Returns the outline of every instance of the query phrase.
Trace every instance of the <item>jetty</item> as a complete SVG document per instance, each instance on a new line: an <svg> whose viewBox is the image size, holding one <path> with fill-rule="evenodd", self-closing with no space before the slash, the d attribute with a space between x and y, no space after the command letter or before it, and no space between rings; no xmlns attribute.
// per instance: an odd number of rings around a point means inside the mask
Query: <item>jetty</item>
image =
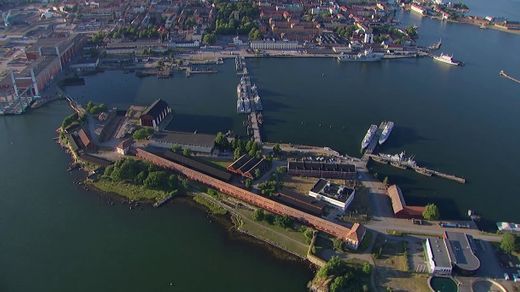
<svg viewBox="0 0 520 292"><path fill-rule="evenodd" d="M499 73L499 76L504 77L504 78L509 79L515 82L520 84L520 79L517 79L509 75L503 70L502 69Z"/></svg>
<svg viewBox="0 0 520 292"><path fill-rule="evenodd" d="M161 199L157 201L153 204L153 207L157 208L158 207L159 207L164 204L171 199L173 198L172 194L168 194L168 195Z"/></svg>
<svg viewBox="0 0 520 292"><path fill-rule="evenodd" d="M253 137L255 142L256 142L260 144L262 143L261 132L260 134L260 129L262 122L262 114L258 112L251 112L248 117L248 132L252 132Z"/></svg>
<svg viewBox="0 0 520 292"><path fill-rule="evenodd" d="M194 69L191 67L187 67L186 70L186 77L190 77L193 74L211 74L218 73L218 71L214 69L209 68L199 69Z"/></svg>
<svg viewBox="0 0 520 292"><path fill-rule="evenodd" d="M404 152L396 155L382 154L377 155L371 154L366 155L371 159L376 162L384 164L389 164L394 167L402 169L413 169L416 173L430 177L435 176L454 181L463 184L467 181L464 178L449 174L417 165L413 157L405 158Z"/></svg>

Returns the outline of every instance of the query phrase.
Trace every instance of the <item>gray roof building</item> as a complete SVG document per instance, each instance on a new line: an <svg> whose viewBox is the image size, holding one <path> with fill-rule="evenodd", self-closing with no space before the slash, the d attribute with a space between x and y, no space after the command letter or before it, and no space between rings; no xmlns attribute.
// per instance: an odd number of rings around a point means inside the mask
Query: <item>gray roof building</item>
<svg viewBox="0 0 520 292"><path fill-rule="evenodd" d="M444 237L453 266L457 269L457 271L463 274L472 274L476 272L480 267L480 261L475 253L474 242L473 237L469 235L464 233L454 232L445 232Z"/></svg>

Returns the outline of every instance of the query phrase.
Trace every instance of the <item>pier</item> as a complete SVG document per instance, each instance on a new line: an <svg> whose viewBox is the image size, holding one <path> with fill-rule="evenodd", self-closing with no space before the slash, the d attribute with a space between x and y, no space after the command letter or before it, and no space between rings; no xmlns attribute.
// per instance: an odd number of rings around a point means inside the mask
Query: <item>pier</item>
<svg viewBox="0 0 520 292"><path fill-rule="evenodd" d="M370 143L365 150L365 152L363 156L363 160L368 160L372 154L375 150L378 145L378 142L383 130L384 126L385 126L384 122L381 122L375 134Z"/></svg>
<svg viewBox="0 0 520 292"><path fill-rule="evenodd" d="M507 79L509 79L515 82L520 84L520 80L513 77L504 72L504 70L502 70L499 72L499 76L503 77Z"/></svg>
<svg viewBox="0 0 520 292"><path fill-rule="evenodd" d="M218 73L218 71L214 69L209 68L203 69L193 69L191 66L186 68L186 77L190 77L193 74L211 74Z"/></svg>
<svg viewBox="0 0 520 292"><path fill-rule="evenodd" d="M467 181L464 178L449 174L438 171L424 167L416 165L415 162L411 158L402 160L396 160L383 157L379 155L369 154L364 154L369 158L376 162L384 164L389 164L394 167L402 169L412 169L417 173L423 175L431 177L431 176L435 176L446 179L451 180L463 184Z"/></svg>
<svg viewBox="0 0 520 292"><path fill-rule="evenodd" d="M261 113L251 112L248 117L248 132L251 131L255 142L261 144L262 140L261 136L260 129L262 122L262 118Z"/></svg>

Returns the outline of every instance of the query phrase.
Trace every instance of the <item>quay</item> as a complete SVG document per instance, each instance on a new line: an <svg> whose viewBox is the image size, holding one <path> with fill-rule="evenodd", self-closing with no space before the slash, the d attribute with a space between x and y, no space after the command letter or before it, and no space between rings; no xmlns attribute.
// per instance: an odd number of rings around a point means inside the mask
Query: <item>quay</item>
<svg viewBox="0 0 520 292"><path fill-rule="evenodd" d="M424 167L419 166L415 164L415 161L408 159L403 161L393 161L389 160L377 155L369 154L367 157L378 163L385 164L389 164L394 167L402 169L407 169L409 168L413 170L417 173L423 175L431 177L431 176L435 176L454 181L465 185L466 180L464 178L449 174L438 171Z"/></svg>
<svg viewBox="0 0 520 292"><path fill-rule="evenodd" d="M420 174L422 174L428 176L432 176L432 175L450 180L463 184L467 181L463 178L453 175L444 173L434 170L429 169L424 167L416 167L412 169Z"/></svg>
<svg viewBox="0 0 520 292"><path fill-rule="evenodd" d="M511 76L504 72L506 71L502 70L499 72L499 76L504 77L504 78L509 79L515 82L520 84L520 80L515 78Z"/></svg>
<svg viewBox="0 0 520 292"><path fill-rule="evenodd" d="M193 69L191 66L186 68L186 77L190 77L192 73L193 74L211 74L218 73L218 71L214 69Z"/></svg>

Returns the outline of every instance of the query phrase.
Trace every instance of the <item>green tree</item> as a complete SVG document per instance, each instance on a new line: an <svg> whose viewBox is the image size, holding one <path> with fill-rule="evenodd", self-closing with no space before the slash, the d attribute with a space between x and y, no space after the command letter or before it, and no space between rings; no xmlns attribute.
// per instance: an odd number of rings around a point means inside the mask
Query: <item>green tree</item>
<svg viewBox="0 0 520 292"><path fill-rule="evenodd" d="M405 31L409 37L413 40L415 40L417 37L417 29L416 27L411 25L412 26L408 26L405 30Z"/></svg>
<svg viewBox="0 0 520 292"><path fill-rule="evenodd" d="M135 131L132 136L135 140L142 140L146 139L153 134L153 129L149 128L142 128Z"/></svg>
<svg viewBox="0 0 520 292"><path fill-rule="evenodd" d="M343 242L342 240L338 238L334 238L333 240L333 244L334 250L338 252L342 252L343 250Z"/></svg>
<svg viewBox="0 0 520 292"><path fill-rule="evenodd" d="M438 220L440 217L440 213L438 208L435 204L431 203L426 205L424 210L422 214L425 220Z"/></svg>
<svg viewBox="0 0 520 292"><path fill-rule="evenodd" d="M165 189L167 186L167 182L168 176L166 172L162 171L156 171L154 172L150 172L147 177L144 181L144 185L148 188L155 189Z"/></svg>
<svg viewBox="0 0 520 292"><path fill-rule="evenodd" d="M282 152L281 147L279 144L276 144L274 145L272 150L273 150L274 155L279 156L281 153Z"/></svg>
<svg viewBox="0 0 520 292"><path fill-rule="evenodd" d="M264 211L261 209L256 209L254 213L253 214L253 219L256 221L260 221L264 220L265 216Z"/></svg>
<svg viewBox="0 0 520 292"><path fill-rule="evenodd" d="M247 178L244 182L245 187L248 189L250 189L252 185L252 181L253 182L251 179Z"/></svg>
<svg viewBox="0 0 520 292"><path fill-rule="evenodd" d="M137 176L135 177L134 181L135 183L140 185L144 184L145 179L148 177L148 174L146 170L142 170L144 171L139 172Z"/></svg>
<svg viewBox="0 0 520 292"><path fill-rule="evenodd" d="M343 276L339 276L334 279L330 285L330 292L334 292L347 291L347 279Z"/></svg>
<svg viewBox="0 0 520 292"><path fill-rule="evenodd" d="M180 145L176 144L175 144L171 147L171 151L175 153L177 153L181 152L182 148Z"/></svg>
<svg viewBox="0 0 520 292"><path fill-rule="evenodd" d="M283 228L288 228L292 227L294 223L292 218L289 217L285 215L283 216L276 216L274 219L274 223L279 226Z"/></svg>
<svg viewBox="0 0 520 292"><path fill-rule="evenodd" d="M253 27L249 32L249 34L248 35L250 40L259 40L263 38L262 34L258 28Z"/></svg>
<svg viewBox="0 0 520 292"><path fill-rule="evenodd" d="M262 174L260 169L256 168L258 169L255 169L254 173L254 177L258 179L259 177L260 179L261 174Z"/></svg>
<svg viewBox="0 0 520 292"><path fill-rule="evenodd" d="M211 45L216 43L217 38L215 34L213 33L207 33L203 35L202 42L207 45Z"/></svg>
<svg viewBox="0 0 520 292"><path fill-rule="evenodd" d="M209 188L208 187L207 194L213 197L217 197L218 195L217 191L213 189Z"/></svg>
<svg viewBox="0 0 520 292"><path fill-rule="evenodd" d="M307 243L310 243L314 235L314 230L312 228L306 227L303 233L306 239Z"/></svg>
<svg viewBox="0 0 520 292"><path fill-rule="evenodd" d="M184 148L182 152L182 155L187 157L191 156L191 150L188 148Z"/></svg>
<svg viewBox="0 0 520 292"><path fill-rule="evenodd" d="M500 244L500 248L505 252L509 254L517 250L517 241L516 236L510 233L505 233L502 237Z"/></svg>
<svg viewBox="0 0 520 292"><path fill-rule="evenodd" d="M114 169L114 166L112 165L110 165L106 167L104 171L104 176L106 177L110 177Z"/></svg>
<svg viewBox="0 0 520 292"><path fill-rule="evenodd" d="M168 178L168 185L170 189L177 189L179 186L179 181L177 176L172 174Z"/></svg>
<svg viewBox="0 0 520 292"><path fill-rule="evenodd" d="M234 159L237 159L243 155L242 149L239 147L237 147L234 151Z"/></svg>
<svg viewBox="0 0 520 292"><path fill-rule="evenodd" d="M227 139L222 132L218 132L215 139L215 144L219 149L224 150L222 149L226 149L229 147L229 143Z"/></svg>
<svg viewBox="0 0 520 292"><path fill-rule="evenodd" d="M372 265L370 263L366 262L363 265L362 270L365 274L370 275L372 272Z"/></svg>

